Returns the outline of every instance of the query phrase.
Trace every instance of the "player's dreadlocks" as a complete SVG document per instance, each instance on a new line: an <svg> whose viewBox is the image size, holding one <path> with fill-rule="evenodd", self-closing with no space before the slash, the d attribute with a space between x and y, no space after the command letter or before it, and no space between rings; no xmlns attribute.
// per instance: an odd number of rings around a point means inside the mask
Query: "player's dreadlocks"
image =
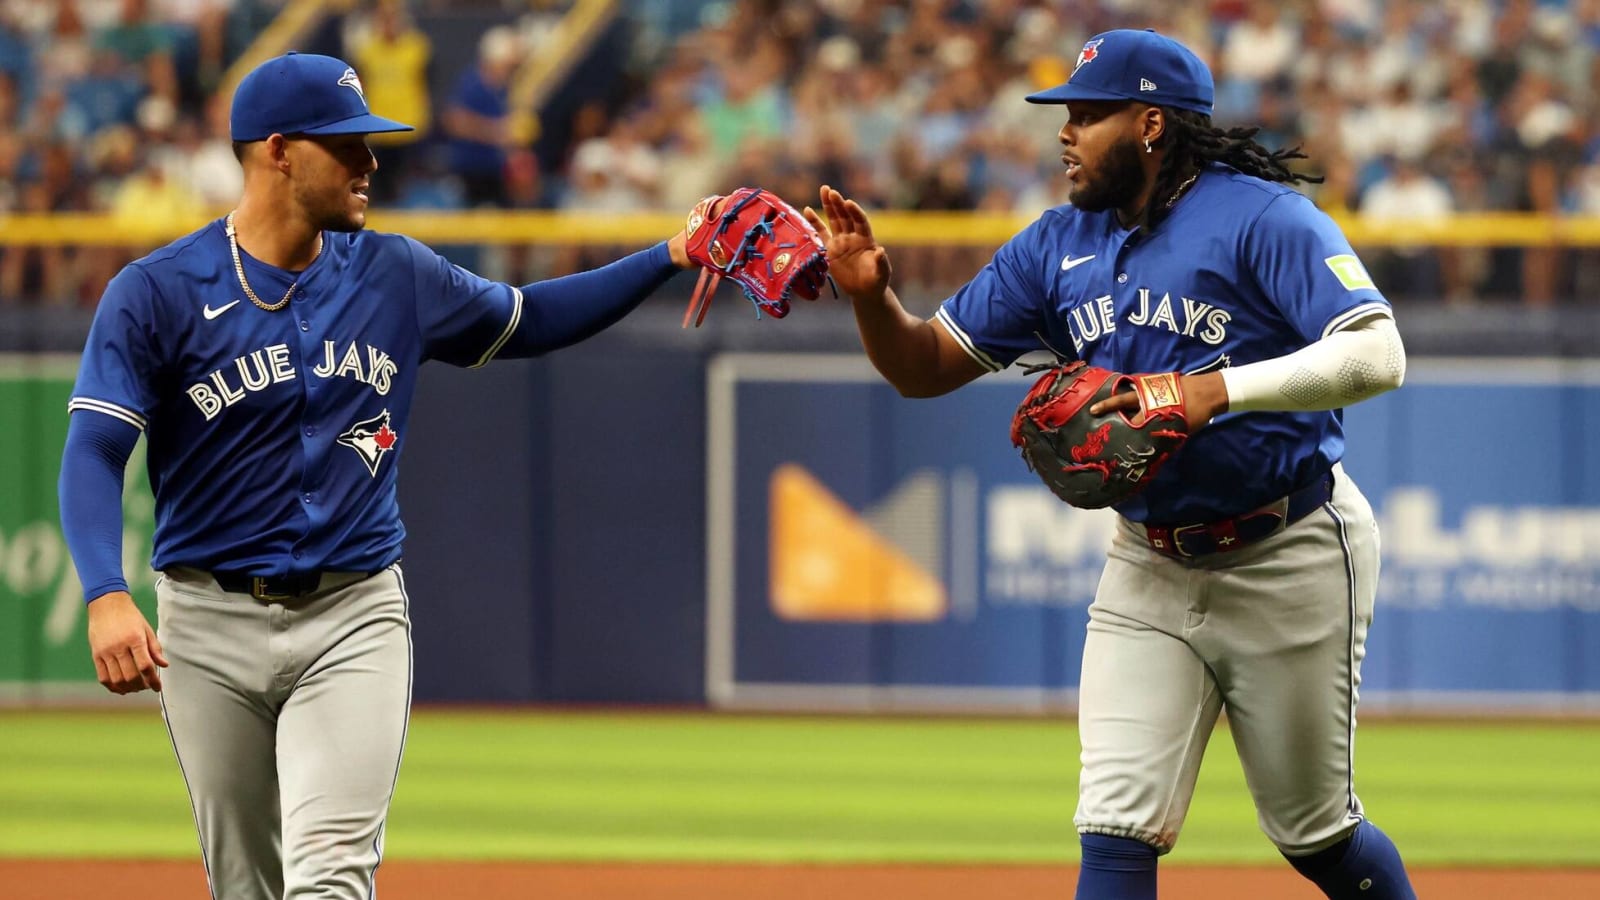
<svg viewBox="0 0 1600 900"><path fill-rule="evenodd" d="M1163 141L1167 151L1157 174L1151 196L1147 227L1153 228L1170 213L1170 201L1186 186L1185 182L1208 162L1218 162L1251 176L1282 183L1322 183L1323 177L1291 171L1285 164L1288 160L1308 158L1299 148L1270 150L1254 140L1259 127L1236 127L1225 129L1212 125L1210 115L1164 106L1166 129Z"/></svg>

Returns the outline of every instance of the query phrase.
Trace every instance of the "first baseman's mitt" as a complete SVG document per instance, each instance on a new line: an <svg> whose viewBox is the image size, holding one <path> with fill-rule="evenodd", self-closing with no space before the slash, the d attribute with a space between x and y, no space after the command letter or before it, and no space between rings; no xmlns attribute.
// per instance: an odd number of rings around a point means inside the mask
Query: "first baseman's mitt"
<svg viewBox="0 0 1600 900"><path fill-rule="evenodd" d="M1134 496L1154 479L1161 465L1184 445L1188 432L1179 374L1125 375L1079 361L1053 366L1039 379L1015 411L1010 436L1031 469L1036 472L1055 495L1077 508L1099 508L1114 505ZM1119 411L1096 417L1087 411L1095 403L1125 389L1137 391L1142 409L1131 417Z"/></svg>
<svg viewBox="0 0 1600 900"><path fill-rule="evenodd" d="M790 294L815 301L827 276L827 262L822 237L794 208L767 190L745 187L725 196L714 195L701 200L689 214L686 229L686 249L690 260L703 268L684 318L684 327L701 325L720 279L725 276L737 281L758 310L779 319L788 314Z"/></svg>

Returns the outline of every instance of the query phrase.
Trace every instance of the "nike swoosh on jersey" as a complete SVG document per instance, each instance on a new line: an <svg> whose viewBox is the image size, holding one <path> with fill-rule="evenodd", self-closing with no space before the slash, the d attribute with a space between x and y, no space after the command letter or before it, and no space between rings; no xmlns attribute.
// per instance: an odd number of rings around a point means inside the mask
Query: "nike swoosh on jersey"
<svg viewBox="0 0 1600 900"><path fill-rule="evenodd" d="M212 309L207 303L203 308L203 315L208 320L213 320L240 302L242 302L237 299L218 308Z"/></svg>
<svg viewBox="0 0 1600 900"><path fill-rule="evenodd" d="M1095 254L1088 255L1074 259L1069 253L1061 262L1061 272L1069 271L1078 266L1095 258Z"/></svg>

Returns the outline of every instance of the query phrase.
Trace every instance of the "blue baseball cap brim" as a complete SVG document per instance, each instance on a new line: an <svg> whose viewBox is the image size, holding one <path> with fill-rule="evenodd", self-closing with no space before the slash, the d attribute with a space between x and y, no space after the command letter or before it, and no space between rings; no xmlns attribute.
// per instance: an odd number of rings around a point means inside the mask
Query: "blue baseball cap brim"
<svg viewBox="0 0 1600 900"><path fill-rule="evenodd" d="M1063 104L1075 101L1128 101L1132 99L1123 94L1080 85L1074 85L1069 82L1055 87L1034 93L1026 96L1026 102L1037 104Z"/></svg>
<svg viewBox="0 0 1600 900"><path fill-rule="evenodd" d="M1208 115L1212 114L1212 104L1203 100L1150 95L1134 96L1124 93L1103 90L1083 85L1068 83L1025 96L1027 102L1037 104L1064 104L1072 102L1101 101L1141 102L1156 106L1166 106L1190 110Z"/></svg>
<svg viewBox="0 0 1600 900"><path fill-rule="evenodd" d="M333 135L402 132L415 131L413 126L369 113L355 116L347 119L301 130L296 133L310 135Z"/></svg>

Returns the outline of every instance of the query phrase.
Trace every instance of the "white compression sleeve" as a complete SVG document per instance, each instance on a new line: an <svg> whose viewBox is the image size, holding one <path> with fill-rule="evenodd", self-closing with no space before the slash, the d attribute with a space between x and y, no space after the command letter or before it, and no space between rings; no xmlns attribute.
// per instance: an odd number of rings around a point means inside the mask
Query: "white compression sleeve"
<svg viewBox="0 0 1600 900"><path fill-rule="evenodd" d="M1359 402L1402 385L1406 366L1405 350L1393 319L1387 315L1372 315L1285 356L1220 370L1228 393L1230 412L1271 410L1306 411L1337 409Z"/></svg>

